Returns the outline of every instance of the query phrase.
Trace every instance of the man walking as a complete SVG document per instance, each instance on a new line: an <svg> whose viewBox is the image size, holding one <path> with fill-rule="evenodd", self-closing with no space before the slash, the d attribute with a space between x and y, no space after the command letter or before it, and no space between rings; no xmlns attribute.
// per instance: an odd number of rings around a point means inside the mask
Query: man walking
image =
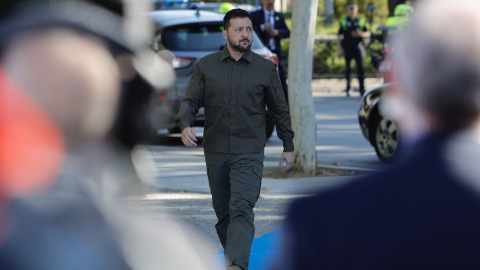
<svg viewBox="0 0 480 270"><path fill-rule="evenodd" d="M358 17L358 5L353 3L348 5L347 8L348 16L340 22L340 27L338 32L337 41L338 55L345 57L346 64L345 77L347 82L346 91L346 95L349 96L349 91L351 87L351 62L353 58L356 62L359 84L359 89L361 96L365 92L364 81L364 59L366 55L362 39L370 37L370 33L367 28L366 21Z"/></svg>
<svg viewBox="0 0 480 270"><path fill-rule="evenodd" d="M200 59L196 65L186 93L181 103L179 113L182 141L188 147L195 147L197 141L195 132L191 127L200 106L205 106L205 125L203 145L214 209L218 219L216 226L217 233L225 252L226 265L228 269L248 269L251 245L254 237L254 216L253 209L259 196L263 169L265 134L265 106L268 106L276 125L279 138L283 141L284 151L281 156L279 166L286 162L286 171L292 167L294 160L293 132L290 126L290 117L288 108L275 65L274 63L256 54L250 50L253 34L253 27L249 13L241 9L233 9L225 14L223 36L228 42L223 50Z"/></svg>
<svg viewBox="0 0 480 270"><path fill-rule="evenodd" d="M290 37L290 31L285 23L284 16L282 13L274 11L274 6L275 0L262 0L262 9L252 12L251 15L253 26L256 32L261 38L264 44L273 52L278 56L279 67L278 68L280 78L287 102L288 102L288 86L286 82L286 76L283 64L282 52L280 43L281 39Z"/></svg>

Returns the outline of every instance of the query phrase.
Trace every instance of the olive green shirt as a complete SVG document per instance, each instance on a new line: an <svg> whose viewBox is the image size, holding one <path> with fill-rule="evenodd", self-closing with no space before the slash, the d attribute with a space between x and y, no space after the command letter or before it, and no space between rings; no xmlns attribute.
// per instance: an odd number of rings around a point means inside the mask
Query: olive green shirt
<svg viewBox="0 0 480 270"><path fill-rule="evenodd" d="M204 149L222 153L253 153L263 151L266 140L265 115L267 106L272 116L276 126L278 136L283 142L284 152L290 152L294 150L293 141L294 133L291 127L290 114L275 64L250 50L247 51L239 61L235 61L230 55L226 46L223 50L206 56L199 60L195 67L186 92L181 102L179 114L181 129L192 126L195 116L202 104L205 110L205 123L203 143Z"/></svg>

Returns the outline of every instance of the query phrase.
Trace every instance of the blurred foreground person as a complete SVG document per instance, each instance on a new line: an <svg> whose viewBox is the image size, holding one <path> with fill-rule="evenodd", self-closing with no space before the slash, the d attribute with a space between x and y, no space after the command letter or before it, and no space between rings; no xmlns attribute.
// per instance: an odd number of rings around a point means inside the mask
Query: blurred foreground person
<svg viewBox="0 0 480 270"><path fill-rule="evenodd" d="M112 129L119 114L130 109L122 107L132 103L124 100L126 91L146 91L139 88L142 84L135 81L136 70L124 60L134 52L121 40L122 32L115 31L122 21L102 6L82 1L16 1L7 5L12 14L2 18L0 31L0 269L45 269L112 270L135 269L213 269L190 243L190 238L171 222L163 221L159 224L153 224L130 214L124 203L115 198L134 189L137 181L128 150L134 140L123 140L115 131L123 128ZM101 18L107 31L105 35L88 26L100 27L90 22Z"/></svg>
<svg viewBox="0 0 480 270"><path fill-rule="evenodd" d="M480 32L479 1L473 0L452 1L448 0L425 0L419 2L411 21L395 40L397 57L389 74L397 82L393 90L388 92L383 109L386 115L396 121L407 151L399 162L378 173L360 178L345 186L294 202L289 210L285 225L283 250L273 269L478 269L480 262L480 166L480 69Z"/></svg>
<svg viewBox="0 0 480 270"><path fill-rule="evenodd" d="M34 115L25 117L34 118L48 144L38 141L34 148L27 149L29 141L17 137L36 135L36 129L31 130L26 127L10 135L11 140L6 147L11 147L12 157L19 156L17 160L7 160L8 174L2 176L2 183L14 182L3 187L3 195L12 200L1 214L2 239L0 243L0 263L7 269L80 269L77 263L85 267L95 269L130 269L124 260L113 230L110 229L90 196L81 191L88 180L94 185L99 172L103 169L106 147L101 142L112 122L119 95L119 71L113 58L99 41L81 36L65 29L50 29L28 34L11 42L2 58L2 95L6 95L2 102L21 107L11 108L12 113L27 114L30 110ZM23 150L29 159L35 159L29 153L42 161L41 165L51 167L46 175L40 175L34 170L46 170L35 164L24 163L21 154L16 150ZM19 170L28 171L21 174L12 171L10 163L18 162ZM10 123L14 125L34 123L32 119L21 119L23 123ZM1 115L6 118L18 116L12 115ZM90 259L80 263L81 258ZM75 54L70 53L71 49L76 50ZM21 183L25 186L14 187ZM2 141L8 139L2 136Z"/></svg>

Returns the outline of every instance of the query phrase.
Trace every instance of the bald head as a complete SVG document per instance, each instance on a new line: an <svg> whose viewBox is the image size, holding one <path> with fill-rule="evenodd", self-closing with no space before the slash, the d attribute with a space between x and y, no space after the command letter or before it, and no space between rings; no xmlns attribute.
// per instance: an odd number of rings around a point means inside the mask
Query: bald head
<svg viewBox="0 0 480 270"><path fill-rule="evenodd" d="M411 96L411 100L421 109L437 118L442 125L468 125L474 122L480 114L480 45L480 17L477 12L480 8L480 1L474 0L421 0L418 4L410 22L394 41L396 45L396 69L401 88Z"/></svg>

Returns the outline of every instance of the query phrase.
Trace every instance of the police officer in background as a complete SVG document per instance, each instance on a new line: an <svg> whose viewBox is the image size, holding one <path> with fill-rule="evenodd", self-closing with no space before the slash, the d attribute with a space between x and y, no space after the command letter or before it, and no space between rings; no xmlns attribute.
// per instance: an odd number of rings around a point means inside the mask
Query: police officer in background
<svg viewBox="0 0 480 270"><path fill-rule="evenodd" d="M347 81L346 94L349 96L351 77L350 79L351 71L351 60L354 59L356 61L359 84L360 95L365 92L364 81L364 70L363 61L366 54L362 39L370 37L370 31L368 31L366 21L357 16L358 10L358 5L354 3L350 3L347 7L348 16L341 21L338 33L337 40L338 54L345 57L346 63L345 77Z"/></svg>

